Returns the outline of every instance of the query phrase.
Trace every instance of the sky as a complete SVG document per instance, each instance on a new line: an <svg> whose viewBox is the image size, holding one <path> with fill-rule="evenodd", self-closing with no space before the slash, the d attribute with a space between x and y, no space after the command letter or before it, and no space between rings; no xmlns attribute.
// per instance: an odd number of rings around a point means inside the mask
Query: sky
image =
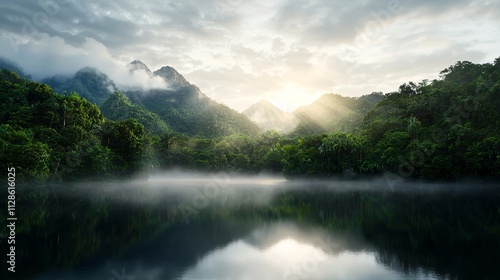
<svg viewBox="0 0 500 280"><path fill-rule="evenodd" d="M57 75L70 75L84 67L96 67L120 83L120 76L125 65L138 58L154 70L168 65L173 67L210 97L239 111L262 99L267 99L285 111L291 111L301 105L309 104L325 93L336 93L346 96L358 96L371 93L396 91L400 85L406 82L437 78L440 71L459 61L467 60L476 63L493 62L500 54L500 1L431 0L353 0L347 1L325 0L296 1L272 0L208 0L160 1L36 0L14 1L0 0L0 56L16 62L36 79Z"/></svg>

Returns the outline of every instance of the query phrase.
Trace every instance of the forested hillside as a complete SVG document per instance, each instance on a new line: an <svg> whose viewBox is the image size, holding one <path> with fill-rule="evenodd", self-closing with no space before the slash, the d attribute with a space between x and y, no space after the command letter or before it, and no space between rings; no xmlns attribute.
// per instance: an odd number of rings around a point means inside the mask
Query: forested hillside
<svg viewBox="0 0 500 280"><path fill-rule="evenodd" d="M298 123L298 118L294 114L280 110L280 109L270 102L266 100L261 100L248 108L242 113L264 130L276 130L283 133L288 133L296 127Z"/></svg>
<svg viewBox="0 0 500 280"><path fill-rule="evenodd" d="M412 82L400 86L398 91L385 94L383 101L379 102L373 110L368 113L358 131L352 134L336 133L325 135L312 135L298 139L293 145L287 145L282 148L285 173L292 174L330 175L344 172L349 174L391 171L403 177L415 177L433 179L448 179L470 175L500 175L500 59L496 59L493 64L475 64L468 62L460 62L440 72L440 80L426 81L416 84Z"/></svg>
<svg viewBox="0 0 500 280"><path fill-rule="evenodd" d="M164 90L158 89L145 92L139 91L129 91L124 93L135 103L156 114L175 131L186 134L190 136L209 137L214 137L227 136L235 133L252 134L258 133L260 129L252 122L242 114L224 105L218 103L205 96L196 86L190 85L180 87L175 90Z"/></svg>
<svg viewBox="0 0 500 280"><path fill-rule="evenodd" d="M120 89L108 76L97 69L89 68L83 68L74 75L69 77L58 76L47 78L41 81L52 87L55 92L65 95L69 95L75 92L88 101L100 107L108 118L115 120L121 120L129 117L137 119L144 125L146 129L154 134L166 132L166 126L174 130L191 136L212 137L229 135L234 133L253 134L258 133L260 129L243 115L228 107L211 100L197 87L191 84L179 73L173 67L165 66L153 72L141 61L135 60L128 65L126 69L131 72L143 71L144 77L148 77L152 80L159 79L165 82L164 88L149 87L127 87L128 90ZM120 90L130 100L118 99L113 93ZM110 111L110 105L117 105L117 101L122 105L114 107L120 108L118 113Z"/></svg>
<svg viewBox="0 0 500 280"><path fill-rule="evenodd" d="M304 136L312 134L335 132L352 132L359 128L365 115L379 102L383 99L383 93L373 93L368 95L364 95L360 97L346 97L336 94L325 94L311 104L299 107L291 113L282 111L267 100L262 100L252 105L247 109L243 113L263 129L268 130L272 129L295 136Z"/></svg>
<svg viewBox="0 0 500 280"><path fill-rule="evenodd" d="M101 111L106 118L114 121L125 120L130 118L135 119L142 124L147 132L154 135L161 135L169 131L168 125L156 114L149 111L137 105L133 105L127 97L122 93L117 91L107 99L101 107Z"/></svg>
<svg viewBox="0 0 500 280"><path fill-rule="evenodd" d="M494 64L474 64L470 62L460 62L440 72L441 80L425 81L418 84L412 83L401 85L397 92L386 94L385 99L381 102L368 114L363 123L363 133L370 143L377 143L372 147L373 158L380 158L383 168L398 170L401 174L431 178L451 178L461 174L482 175L500 174L500 59L496 59Z"/></svg>
<svg viewBox="0 0 500 280"><path fill-rule="evenodd" d="M31 79L31 76L23 71L16 63L4 58L0 58L0 70L6 70L11 71L23 78L30 79Z"/></svg>
<svg viewBox="0 0 500 280"><path fill-rule="evenodd" d="M69 95L73 92L77 92L82 97L91 103L100 106L110 97L111 93L119 89L112 80L105 74L96 69L90 68L83 68L77 72L73 77L62 77L58 76L45 79L42 82L52 87L55 92L65 95Z"/></svg>
<svg viewBox="0 0 500 280"><path fill-rule="evenodd" d="M316 133L314 125L302 124L308 130L286 136L272 130L258 135L256 126L242 115L227 107L214 102L190 84L173 91L163 90L151 91L146 95L142 92L127 92L132 101L117 91L102 106L102 110L74 93L68 96L55 94L49 86L23 79L11 72L2 71L0 78L0 145L1 149L0 158L5 164L16 167L20 176L40 180L69 180L92 177L102 178L128 175L159 168L183 167L187 169L212 171L223 170L254 173L263 171L283 173L289 176L318 176L376 174L389 171L406 178L451 179L463 176L500 176L500 58L493 63L479 64L459 62L441 72L440 79L400 85L398 90L384 95L374 94L354 99L333 95L325 95L320 103L329 106L336 103L331 100L342 100L336 108L341 112L348 110L354 113L344 114L345 119L335 119L330 115L322 116L319 108L307 107L298 110L319 118L330 119L336 127L350 127L349 132ZM365 117L359 120L361 112Z"/></svg>
<svg viewBox="0 0 500 280"><path fill-rule="evenodd" d="M359 128L365 115L379 102L383 99L383 93L374 93L358 97L346 97L336 94L326 94L322 96L312 104L300 107L293 112L299 123L292 133L292 135L299 136L304 136L312 134L332 132L352 132Z"/></svg>
<svg viewBox="0 0 500 280"><path fill-rule="evenodd" d="M15 73L3 70L0 74L0 102L1 106L0 125L0 160L7 166L14 166L19 179L43 181L48 179L57 180L71 180L85 178L103 178L113 176L127 175L149 168L152 162L152 148L151 138L147 136L142 125L133 119L115 122L106 120L97 106L90 103L75 93L68 96L56 94L49 86L19 78Z"/></svg>

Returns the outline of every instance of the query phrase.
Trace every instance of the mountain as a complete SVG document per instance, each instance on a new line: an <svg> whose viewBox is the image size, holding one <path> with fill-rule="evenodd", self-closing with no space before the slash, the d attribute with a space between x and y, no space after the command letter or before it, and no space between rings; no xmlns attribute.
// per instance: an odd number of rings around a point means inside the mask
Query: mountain
<svg viewBox="0 0 500 280"><path fill-rule="evenodd" d="M352 132L356 128L360 126L365 115L379 102L384 98L383 93L374 93L358 97L347 97L336 94L325 94L311 104L297 108L293 113L299 121L299 125L294 129L293 134L302 135L325 132L340 131Z"/></svg>
<svg viewBox="0 0 500 280"><path fill-rule="evenodd" d="M136 90L131 90L124 92L133 104L140 106L157 115L173 130L193 136L214 137L229 135L237 133L250 134L254 134L260 131L259 127L249 120L247 117L228 107L212 100L207 96L196 86L190 83L178 72L173 68L169 66L165 66L153 72L153 75L163 78L168 85L168 89ZM135 61L130 64L135 69L149 69L146 65L139 61Z"/></svg>
<svg viewBox="0 0 500 280"><path fill-rule="evenodd" d="M365 115L383 99L382 93L374 93L358 97L346 97L336 94L325 94L311 104L300 107L291 113L284 112L268 101L262 100L252 105L242 113L260 127L266 130L273 129L282 132L290 132L294 135L306 135L325 132L340 131L352 132L356 128L360 126Z"/></svg>
<svg viewBox="0 0 500 280"><path fill-rule="evenodd" d="M133 72L139 70L143 70L147 73L152 75L152 72L147 65L142 62L143 61L138 60L134 60L127 66L131 72Z"/></svg>
<svg viewBox="0 0 500 280"><path fill-rule="evenodd" d="M158 76L162 78L168 83L171 88L178 89L187 86L191 85L184 77L173 68L169 66L165 66L155 71L154 70L154 75Z"/></svg>
<svg viewBox="0 0 500 280"><path fill-rule="evenodd" d="M129 117L136 118L144 125L146 130L154 134L161 134L169 128L179 132L194 136L213 137L228 135L236 133L251 134L257 133L260 129L245 116L230 108L214 101L209 98L197 87L191 84L178 72L170 66L165 66L153 72L141 60L134 60L126 67L131 71L143 70L154 76L161 77L168 85L168 89L138 89L124 91L122 95L112 93L120 90L108 76L96 69L90 68L83 68L71 77L56 76L42 80L60 94L67 95L74 91L87 100L101 107L105 116L112 120L122 120Z"/></svg>
<svg viewBox="0 0 500 280"><path fill-rule="evenodd" d="M121 92L117 91L107 100L100 107L101 111L106 118L115 121L125 120L131 118L133 118L143 125L146 131L154 135L161 135L169 131L168 125L156 114L149 111L137 105L133 105L127 97Z"/></svg>
<svg viewBox="0 0 500 280"><path fill-rule="evenodd" d="M8 70L13 72L17 74L19 77L27 79L31 79L31 76L23 71L21 67L14 62L11 61L5 58L0 58L0 70Z"/></svg>
<svg viewBox="0 0 500 280"><path fill-rule="evenodd" d="M67 95L74 91L84 98L88 101L99 106L103 104L111 95L114 91L118 90L117 86L114 83L107 75L94 68L87 67L80 70L72 77L56 76L42 80L42 82L52 87L54 91L60 94Z"/></svg>
<svg viewBox="0 0 500 280"><path fill-rule="evenodd" d="M190 85L174 90L162 90L156 89L145 92L137 91L129 91L125 93L135 104L139 104L145 108L161 117L173 130L193 136L214 137L229 135L237 133L250 134L255 134L261 130L244 115L222 104L216 102L212 100L204 94L194 85Z"/></svg>
<svg viewBox="0 0 500 280"><path fill-rule="evenodd" d="M273 129L282 132L288 132L295 128L298 123L298 119L292 114L281 110L270 102L266 100L262 100L252 105L242 113L259 126L265 130L269 130Z"/></svg>

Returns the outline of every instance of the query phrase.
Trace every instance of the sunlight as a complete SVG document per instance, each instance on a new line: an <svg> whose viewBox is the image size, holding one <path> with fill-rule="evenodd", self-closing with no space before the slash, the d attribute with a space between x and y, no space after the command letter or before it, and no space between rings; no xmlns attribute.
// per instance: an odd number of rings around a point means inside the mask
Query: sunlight
<svg viewBox="0 0 500 280"><path fill-rule="evenodd" d="M270 94L268 100L272 102L275 106L286 112L292 112L301 106L312 103L323 94L326 92L324 91L318 91L313 93L310 89L306 89L294 84L286 84L281 90L274 92Z"/></svg>
<svg viewBox="0 0 500 280"><path fill-rule="evenodd" d="M378 280L415 279L410 275L406 275L396 271L392 271L377 262L376 257L373 253L365 252L356 252L346 251L331 255L309 244L303 244L289 237L285 237L267 249L262 249L260 245L254 246L241 241L234 242L223 248L215 250L205 256L194 266L179 278L184 280L193 279L317 279L321 280L332 279L374 279ZM435 275L431 274L416 273L417 279L435 279Z"/></svg>
<svg viewBox="0 0 500 280"><path fill-rule="evenodd" d="M304 257L309 256L314 256L314 258L319 260L323 260L328 256L323 251L312 246L312 245L300 243L292 238L286 238L278 242L268 249L264 251L269 257L278 259L285 263L292 264L301 261Z"/></svg>

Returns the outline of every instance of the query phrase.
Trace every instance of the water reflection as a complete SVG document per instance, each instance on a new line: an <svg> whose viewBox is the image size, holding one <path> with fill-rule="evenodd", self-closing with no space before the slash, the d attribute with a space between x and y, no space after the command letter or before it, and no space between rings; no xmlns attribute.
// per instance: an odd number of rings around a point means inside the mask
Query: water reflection
<svg viewBox="0 0 500 280"><path fill-rule="evenodd" d="M367 181L345 182L292 181L283 183L279 177L252 182L249 178L219 179L195 178L181 185L182 180L175 183L137 181L43 188L34 191L20 190L18 234L18 268L17 279L134 279L339 279L498 279L497 267L500 260L500 194L492 189L483 191L471 185L459 191L433 185L406 185L396 190L379 188L380 182ZM181 207L190 207L188 223ZM6 251L5 242L0 242L1 251ZM0 279L9 279L3 270ZM216 193L212 192L215 186L220 186Z"/></svg>
<svg viewBox="0 0 500 280"><path fill-rule="evenodd" d="M259 226L253 223L243 225L218 221L209 224L205 222L170 229L157 238L134 247L125 254L117 258L94 257L71 269L61 269L47 273L38 279L42 280L55 279L132 279L165 280L173 279L192 280L212 280L231 279L252 280L281 279L285 280L306 279L372 279L376 280L395 279L443 279L423 270L407 273L379 262L377 250L365 240L360 231L336 233L329 232L317 227L277 221L266 226Z"/></svg>
<svg viewBox="0 0 500 280"><path fill-rule="evenodd" d="M400 271L392 270L378 262L376 252L358 234L354 233L339 235L329 235L316 229L305 232L295 231L289 233L290 225L276 225L270 228L256 230L248 237L233 242L222 248L210 252L184 273L179 279L188 280L233 279L249 280L254 279L284 279L288 280L297 279L369 279L373 280L402 279L438 279L435 275L421 271L413 274L406 274ZM269 246L259 246L277 238L279 239ZM307 243L314 239L315 242Z"/></svg>

